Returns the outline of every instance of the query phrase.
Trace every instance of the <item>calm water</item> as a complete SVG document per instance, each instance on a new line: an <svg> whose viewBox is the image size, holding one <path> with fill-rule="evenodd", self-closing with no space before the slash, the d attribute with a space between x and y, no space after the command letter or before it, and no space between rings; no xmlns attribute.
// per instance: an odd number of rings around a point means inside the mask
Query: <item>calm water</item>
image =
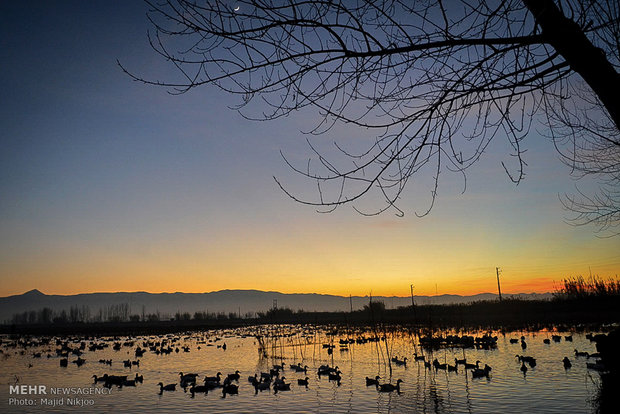
<svg viewBox="0 0 620 414"><path fill-rule="evenodd" d="M88 345L82 357L87 362L79 367L71 362L78 357L70 355L68 367L62 368L56 355L56 339L64 341L69 338L54 338L50 344L27 347L16 346L6 337L2 338L3 361L0 370L0 412L146 412L287 413L423 413L570 412L581 413L594 411L591 401L596 393L599 380L598 373L586 369L586 357L575 357L574 349L595 353L595 345L582 334L573 333L573 342L543 343L543 339L552 337L548 332L498 334L497 348L491 350L453 348L441 349L426 357L453 364L455 358L491 365L490 378L475 378L460 365L457 373L425 368L421 362L412 361L414 352L422 353L417 341L409 332L398 331L387 333L386 340L349 345L341 350L339 339L375 336L369 332L332 335L325 331L305 331L301 328L280 326L249 330L208 331L182 335L126 337L76 338L69 345L76 349L82 340ZM178 386L176 391L159 393L158 382L166 384L178 382L180 371L212 376L218 371L225 375L240 370L239 394L223 397L220 389L193 397ZM48 387L72 387L94 392L103 390L101 383L94 385L92 376L106 373L134 377L136 372L144 376L144 382L134 387L111 387L109 394L77 395L9 395L9 384L44 385ZM283 373L292 390L282 392L264 391L257 394L247 378L255 373L265 372L280 362L287 364ZM162 356L148 350L140 359L134 356L136 347L164 339L177 352ZM380 382L393 382L402 378L401 393L379 393L374 386L366 387L365 377L381 376ZM322 364L337 365L342 372L340 385L316 374ZM297 379L307 376L293 371L287 365L299 363L308 366L309 387L297 386ZM538 363L523 375L515 354L534 356ZM388 352L390 357L408 358L407 366L393 366L390 376ZM37 406L9 405L9 398L32 399ZM42 405L41 397L61 399L63 406ZM264 335L266 358L260 355L256 333ZM520 344L511 344L509 339L524 335L528 349L522 350ZM68 406L68 399L84 399L88 407ZM87 351L90 343L106 343L108 347L102 350ZM122 360L140 360L139 367L125 368ZM565 371L562 361L567 355L573 367ZM336 345L332 355L321 345L329 343ZM113 343L130 341L134 341L114 351ZM112 367L99 363L99 359L112 359ZM33 358L35 352L42 352L42 358ZM189 352L184 352L183 346L189 347ZM477 337L483 333L469 333Z"/></svg>

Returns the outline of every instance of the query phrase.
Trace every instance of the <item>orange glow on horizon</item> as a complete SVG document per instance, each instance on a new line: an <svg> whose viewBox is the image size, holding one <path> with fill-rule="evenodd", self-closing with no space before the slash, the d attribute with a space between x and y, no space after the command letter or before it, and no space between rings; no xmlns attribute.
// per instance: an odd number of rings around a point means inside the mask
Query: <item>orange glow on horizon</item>
<svg viewBox="0 0 620 414"><path fill-rule="evenodd" d="M280 223L268 232L242 226L206 236L201 233L181 234L179 240L155 239L136 244L132 238L114 243L102 243L96 240L88 244L57 240L46 248L14 257L4 264L0 296L14 295L37 289L46 294L67 295L94 292L208 292L229 289L251 289L289 293L314 293L344 296L389 296L408 297L413 283L414 295L429 296L446 294L469 295L497 292L496 266L501 268L500 278L502 294L553 292L568 277L592 274L603 278L616 277L620 272L620 259L617 254L618 243L603 239L589 239L587 244L577 237L572 238L553 229L516 241L494 232L455 234L448 230L442 230L432 222L415 222L415 228L407 222L398 227L363 225L359 217L320 216L320 227L312 216L307 222Z"/></svg>
<svg viewBox="0 0 620 414"><path fill-rule="evenodd" d="M24 287L23 289L2 289L0 296L19 295L35 288L48 295L70 295L92 293L134 292L163 293L206 293L223 290L250 290L273 291L286 294L321 294L348 297L349 295L362 297L373 296L396 297L409 297L409 285L391 289L371 289L367 290L353 289L317 289L313 290L303 289L269 287L254 285L245 286L233 285L212 285L204 288L198 283L194 285L186 285L181 289L170 284L168 286L164 285L160 288L148 288L138 283L128 283L118 289L110 289L98 284L89 284L88 289L85 285L77 286L71 282L52 285L45 283L41 286ZM513 294L526 293L552 293L561 287L561 281L548 278L534 278L515 281L502 282L502 295L508 296ZM436 293L434 289L414 289L414 296L439 296L447 294L451 295L470 296L483 293L497 293L497 285L486 288L460 288L444 284Z"/></svg>

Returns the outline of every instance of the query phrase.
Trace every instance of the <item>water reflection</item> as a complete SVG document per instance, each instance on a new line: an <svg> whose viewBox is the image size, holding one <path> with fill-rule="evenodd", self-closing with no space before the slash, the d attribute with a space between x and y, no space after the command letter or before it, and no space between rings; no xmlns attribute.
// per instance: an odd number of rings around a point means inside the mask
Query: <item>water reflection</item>
<svg viewBox="0 0 620 414"><path fill-rule="evenodd" d="M312 412L356 413L363 412L392 413L411 412L440 413L523 412L532 410L548 412L593 411L590 402L598 386L598 375L588 370L587 363L593 364L594 345L582 334L574 333L569 341L562 337L546 343L550 334L545 332L524 332L506 336L496 333L460 333L448 332L430 337L400 328L386 328L380 332L373 330L346 330L300 326L269 326L261 327L188 333L180 335L125 337L106 337L2 338L0 345L3 361L0 394L3 412L33 412L32 407L6 403L17 395L10 393L9 385L44 385L48 387L81 387L87 390L104 388L105 381L93 382L105 375L123 377L130 382L141 376L144 380L130 385L109 384L109 394L81 395L93 402L88 407L67 407L66 398L63 406L44 405L38 395L16 396L22 398L35 398L41 412L93 411L100 412L138 412L153 411L196 412ZM276 375L291 387L275 392L273 381L261 392L247 378L271 372L276 365L282 367ZM195 386L202 387L206 376L215 376L220 371L221 381L208 390L192 393L191 386L181 381L190 373L196 373ZM366 378L380 377L379 383L395 385L401 380L400 391L380 392L381 386L366 386ZM339 372L340 381L317 373L322 365ZM224 379L238 372L239 376L228 380L233 386L227 393L223 393ZM485 375L475 378L475 360L479 370L489 367ZM164 390L167 384L177 384L175 392ZM65 358L69 360L67 367L61 367L59 361ZM307 378L309 385L299 385L297 380ZM79 359L86 361L81 367L71 362ZM238 394L230 393L237 387ZM565 368L567 359L571 368Z"/></svg>

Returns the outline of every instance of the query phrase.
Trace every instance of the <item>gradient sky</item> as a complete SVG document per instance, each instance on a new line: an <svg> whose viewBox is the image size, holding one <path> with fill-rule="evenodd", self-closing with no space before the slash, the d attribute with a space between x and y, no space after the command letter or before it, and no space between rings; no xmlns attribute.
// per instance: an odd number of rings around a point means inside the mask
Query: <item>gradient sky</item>
<svg viewBox="0 0 620 414"><path fill-rule="evenodd" d="M527 178L518 187L511 184L500 163L510 158L501 144L492 144L482 161L469 171L467 193L461 194L462 178L445 174L431 215L418 219L413 211L422 211L429 200L429 181L410 187L400 205L407 214L401 219L388 212L377 217L363 217L346 206L330 214L319 214L311 207L296 204L277 188L272 176L278 176L292 191L313 191L314 184L299 180L280 158L280 149L296 161L311 155L301 131L315 126L317 113L308 110L275 122L250 122L226 107L238 101L213 88L204 88L179 96L131 81L116 65L116 60L146 76L166 75L166 65L148 48L146 6L140 2L117 1L0 2L1 97L0 105L0 297L37 289L49 294L122 291L201 292L225 289L252 289L354 295L407 295L413 282L416 294L496 292L495 266L500 266L503 292L550 292L564 277L593 274L608 278L620 274L620 238L598 238L593 228L568 226L558 195L573 192L576 184L588 192L588 183L574 181L549 142L535 131L526 139ZM317 139L318 144L359 139L361 131L342 127Z"/></svg>

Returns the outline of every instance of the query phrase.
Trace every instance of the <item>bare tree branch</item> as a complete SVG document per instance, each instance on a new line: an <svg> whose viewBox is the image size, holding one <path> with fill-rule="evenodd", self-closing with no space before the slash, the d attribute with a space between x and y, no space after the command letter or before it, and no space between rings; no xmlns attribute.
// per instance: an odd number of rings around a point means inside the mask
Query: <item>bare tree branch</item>
<svg viewBox="0 0 620 414"><path fill-rule="evenodd" d="M324 133L339 123L376 131L376 141L361 151L346 149L339 143L329 157L308 143L315 158L302 168L283 158L293 171L317 183L317 198L308 200L295 195L276 178L276 183L289 197L301 203L332 209L377 194L385 204L370 213L354 205L361 214L374 214L390 209L400 216L405 212L397 205L408 182L432 174L429 207L418 215L428 214L437 198L440 175L444 170L461 174L478 161L492 140L504 139L509 143L511 163L501 162L511 180L517 184L525 177L524 140L534 122L542 119L564 162L571 166L576 177L595 176L601 182L601 196L564 196L564 205L576 213L575 223L593 223L606 231L620 228L619 166L620 84L620 6L613 0L561 0L455 1L355 0L336 2L325 0L207 0L203 2L171 0L148 3L153 31L149 37L151 47L180 72L178 80L148 80L121 66L135 81L168 87L173 94L212 84L241 98L238 110L249 119L273 120L307 107L315 108L320 116L311 134Z"/></svg>

